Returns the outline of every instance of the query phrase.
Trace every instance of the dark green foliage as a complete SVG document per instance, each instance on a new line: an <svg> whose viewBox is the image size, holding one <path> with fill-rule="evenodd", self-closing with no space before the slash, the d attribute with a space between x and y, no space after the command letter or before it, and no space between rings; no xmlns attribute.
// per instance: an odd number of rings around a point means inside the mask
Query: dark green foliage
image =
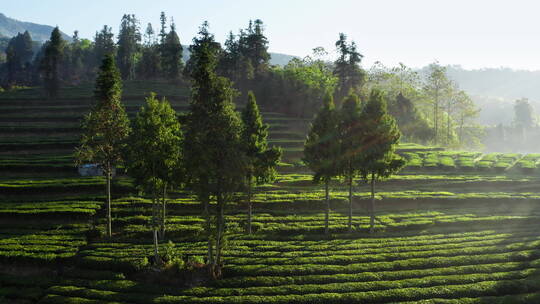
<svg viewBox="0 0 540 304"><path fill-rule="evenodd" d="M139 61L138 66L138 77L146 79L154 79L160 76L162 66L160 50L160 45L157 45L154 31L151 23L148 23L145 33L144 37L145 41L142 47L140 63Z"/></svg>
<svg viewBox="0 0 540 304"><path fill-rule="evenodd" d="M361 149L360 170L363 179L371 182L371 191L372 197L370 209L371 217L370 226L371 232L375 224L374 206L375 202L374 184L376 180L388 177L397 172L405 165L405 161L395 153L395 150L401 135L394 118L387 113L387 109L383 94L380 90L372 89L369 99L361 114L362 127L361 131L362 137L360 145Z"/></svg>
<svg viewBox="0 0 540 304"><path fill-rule="evenodd" d="M254 69L254 76L256 77L265 71L268 67L268 63L270 59L270 55L268 53L268 43L267 39L264 35L263 22L259 18L254 21L250 21L248 27L245 31L241 31L239 39L239 50L242 55Z"/></svg>
<svg viewBox="0 0 540 304"><path fill-rule="evenodd" d="M51 34L50 40L43 45L44 53L41 63L41 69L48 98L56 98L59 90L61 79L60 69L64 54L65 42L61 36L59 28L55 27Z"/></svg>
<svg viewBox="0 0 540 304"><path fill-rule="evenodd" d="M106 55L111 55L116 56L116 45L113 39L114 35L112 32L112 28L104 24L103 29L96 33L94 39L94 51L95 65L98 66Z"/></svg>
<svg viewBox="0 0 540 304"><path fill-rule="evenodd" d="M139 23L134 14L126 14L122 17L118 39L118 50L117 54L118 60L118 65L123 79L135 79L135 71L136 57L139 51L141 38Z"/></svg>
<svg viewBox="0 0 540 304"><path fill-rule="evenodd" d="M363 126L362 139L363 146L361 159L362 163L362 175L373 173L380 178L386 178L401 168L396 163L396 158L400 158L395 154L395 150L399 141L401 134L393 117L387 113L386 103L382 92L376 89L373 89L362 113L361 118Z"/></svg>
<svg viewBox="0 0 540 304"><path fill-rule="evenodd" d="M119 73L114 61L114 57L107 55L104 60L99 72L94 93L96 102L90 113L85 116L82 126L84 132L81 138L80 146L76 152L76 159L78 164L93 163L100 165L107 180L108 231L108 235L111 236L110 195L110 181L112 177L113 168L123 160L122 153L125 146L125 142L130 130L129 121L121 101L121 82Z"/></svg>
<svg viewBox="0 0 540 304"><path fill-rule="evenodd" d="M181 175L180 171L182 155L181 151L182 135L179 122L174 111L167 100L158 101L152 93L146 100L146 105L142 107L133 121L132 130L127 148L127 164L128 174L135 178L135 183L143 192L152 196L153 200L153 220L155 252L157 258L157 229L160 224L163 234L165 229L166 191L171 185L178 184Z"/></svg>
<svg viewBox="0 0 540 304"><path fill-rule="evenodd" d="M422 142L426 142L432 138L433 138L433 131L425 117L419 112L412 101L404 96L402 93L399 93L395 99L391 99L388 105L388 113L395 117L395 118L400 130L405 138L411 140L418 140Z"/></svg>
<svg viewBox="0 0 540 304"><path fill-rule="evenodd" d="M330 65L321 60L315 60L309 57L307 57L302 60L294 58L285 67L274 67L270 70L264 81L264 86L260 90L265 97L263 100L265 106L273 110L299 117L311 118L317 110L323 103L323 98L330 92L334 92L337 82L337 78L333 74Z"/></svg>
<svg viewBox="0 0 540 304"><path fill-rule="evenodd" d="M225 42L225 49L221 55L218 70L221 75L228 77L235 83L235 87L242 92L242 98L247 98L247 91L254 91L256 95L261 97L267 95L263 90L262 83L266 83L269 79L269 64L270 56L268 52L268 41L264 33L264 29L263 22L258 19L254 21L250 21L247 28L240 31L236 36L230 33Z"/></svg>
<svg viewBox="0 0 540 304"><path fill-rule="evenodd" d="M248 233L251 233L252 204L251 199L252 189L254 184L260 184L270 182L275 178L276 172L275 168L280 160L282 153L280 149L274 147L269 150L267 141L268 133L268 125L263 124L254 93L250 91L248 93L248 102L242 113L242 118L243 126L241 134L241 144L246 157L247 166L246 183L248 195Z"/></svg>
<svg viewBox="0 0 540 304"><path fill-rule="evenodd" d="M242 122L234 108L233 99L236 93L228 79L216 75L215 70L218 59L213 35L208 32L208 24L205 22L190 47L192 64L191 77L193 81L192 86L192 94L189 111L186 121L184 149L188 188L196 194L204 205L207 222L207 231L209 239L209 261L213 266L216 275L220 275L218 268L221 263L221 251L223 247L225 230L225 219L224 214L227 203L231 201L235 192L240 190L246 175L246 165L241 144L241 136ZM214 197L217 203L215 236L210 234L208 206L210 197ZM213 249L212 241L215 241L215 253Z"/></svg>
<svg viewBox="0 0 540 304"><path fill-rule="evenodd" d="M347 37L344 33L340 33L338 41L336 41L335 45L339 53L339 57L335 62L334 74L339 78L336 94L336 97L339 101L348 94L351 90L358 94L361 87L364 83L366 79L366 73L361 69L359 65L363 57L363 55L358 52L354 41L347 45Z"/></svg>
<svg viewBox="0 0 540 304"><path fill-rule="evenodd" d="M184 75L191 78L199 77L209 77L202 74L208 74L216 70L218 62L217 61L221 52L221 45L214 40L214 36L208 32L208 24L206 21L201 28L198 37L193 38L193 44L189 46L190 57L186 64L184 71ZM209 49L203 51L207 53L212 57L204 56L199 56L199 52L201 52L203 47ZM204 66L203 70L199 70L203 67L196 67L201 61L204 62ZM200 84L202 88L204 84Z"/></svg>
<svg viewBox="0 0 540 304"><path fill-rule="evenodd" d="M31 78L29 74L31 71L31 64L33 53L31 36L27 30L23 34L19 33L18 35L9 40L9 42L5 51L6 55L7 78L6 83L7 85L22 84L26 84L30 82Z"/></svg>
<svg viewBox="0 0 540 304"><path fill-rule="evenodd" d="M348 186L349 194L349 230L352 231L352 194L353 180L358 172L359 159L361 151L361 131L362 123L360 119L361 111L359 99L357 95L352 92L344 101L340 110L339 115L338 129L340 142L338 163L339 165L339 174L345 177Z"/></svg>
<svg viewBox="0 0 540 304"><path fill-rule="evenodd" d="M182 60L182 56L183 48L180 42L176 29L175 24L171 22L170 30L168 34L166 35L164 43L161 47L162 55L162 66L164 74L167 78L172 80L176 80L180 77L183 66Z"/></svg>
<svg viewBox="0 0 540 304"><path fill-rule="evenodd" d="M306 164L314 173L314 182L324 182L331 179L338 174L338 167L336 162L339 156L340 149L339 144L338 115L334 104L332 95L328 93L322 106L316 116L312 124L305 143L304 150L305 157L303 159Z"/></svg>
<svg viewBox="0 0 540 304"><path fill-rule="evenodd" d="M325 217L325 232L328 233L330 205L329 198L329 184L332 178L339 174L339 165L337 162L339 158L339 144L338 115L335 109L331 93L328 93L321 108L312 124L304 146L304 156L303 160L306 164L314 173L313 180L317 183L322 181L325 185L326 210Z"/></svg>

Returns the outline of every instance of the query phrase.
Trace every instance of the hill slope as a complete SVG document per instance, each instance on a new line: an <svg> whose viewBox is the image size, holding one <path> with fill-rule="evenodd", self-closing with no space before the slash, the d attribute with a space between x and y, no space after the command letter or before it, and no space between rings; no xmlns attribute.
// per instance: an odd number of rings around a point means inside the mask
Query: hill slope
<svg viewBox="0 0 540 304"><path fill-rule="evenodd" d="M49 39L50 34L54 27L47 25L43 25L29 22L25 22L10 18L1 13L0 14L0 37L6 37L10 38L17 35L19 32L22 33L28 30L33 40L43 42ZM70 40L71 39L67 34L62 33L64 39Z"/></svg>

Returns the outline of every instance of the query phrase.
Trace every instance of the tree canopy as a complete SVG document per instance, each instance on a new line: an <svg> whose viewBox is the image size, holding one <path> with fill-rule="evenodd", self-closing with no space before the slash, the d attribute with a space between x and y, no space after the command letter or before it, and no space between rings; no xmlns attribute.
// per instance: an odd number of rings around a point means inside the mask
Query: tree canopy
<svg viewBox="0 0 540 304"><path fill-rule="evenodd" d="M123 161L123 153L130 130L129 121L121 101L121 91L122 93L120 74L115 64L114 57L107 55L104 59L99 71L94 93L96 101L91 110L84 118L82 126L83 132L79 147L76 152L76 160L79 165L87 163L98 164L103 171L107 181L107 216L108 224L107 233L110 238L112 233L111 222L111 205L110 184L114 167Z"/></svg>

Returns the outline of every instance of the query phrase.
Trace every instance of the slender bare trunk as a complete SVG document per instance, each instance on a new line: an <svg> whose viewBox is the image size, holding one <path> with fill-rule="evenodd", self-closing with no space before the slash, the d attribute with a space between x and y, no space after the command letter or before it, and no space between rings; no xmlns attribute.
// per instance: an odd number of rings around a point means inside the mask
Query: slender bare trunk
<svg viewBox="0 0 540 304"><path fill-rule="evenodd" d="M165 237L165 229L166 207L166 190L167 186L166 183L163 187L162 207L161 210L161 224L160 222L161 237L162 241Z"/></svg>
<svg viewBox="0 0 540 304"><path fill-rule="evenodd" d="M154 257L155 263L156 265L160 264L160 261L158 249L158 232L156 228L154 226L153 233L154 251Z"/></svg>
<svg viewBox="0 0 540 304"><path fill-rule="evenodd" d="M446 145L448 146L450 142L450 132L451 124L450 117L451 105L449 100L448 104L447 113L447 128Z"/></svg>
<svg viewBox="0 0 540 304"><path fill-rule="evenodd" d="M349 177L348 175L349 181L348 180L349 190L349 209L348 228L349 232L352 232L352 218L353 214L352 197L352 192L353 176L352 172L349 172Z"/></svg>
<svg viewBox="0 0 540 304"><path fill-rule="evenodd" d="M435 137L434 144L437 145L438 143L438 122L439 104L439 95L438 88L435 96L434 113L434 125Z"/></svg>
<svg viewBox="0 0 540 304"><path fill-rule="evenodd" d="M374 189L375 179L375 175L373 172L371 175L371 194L370 213L370 233L373 233L374 231L375 217L375 194Z"/></svg>
<svg viewBox="0 0 540 304"><path fill-rule="evenodd" d="M325 222L325 234L328 234L329 232L329 215L330 209L329 190L329 181L327 180L325 180L325 197L326 203Z"/></svg>
<svg viewBox="0 0 540 304"><path fill-rule="evenodd" d="M156 265L160 263L158 244L158 228L157 230L158 204L157 191L158 190L154 189L153 197L152 212L153 214L152 225L154 252L154 260Z"/></svg>
<svg viewBox="0 0 540 304"><path fill-rule="evenodd" d="M463 134L464 118L462 114L461 118L460 123L459 139L460 137L460 144L462 144L463 140Z"/></svg>
<svg viewBox="0 0 540 304"><path fill-rule="evenodd" d="M217 219L217 226L216 249L216 257L214 263L214 270L216 275L219 275L221 264L222 251L223 247L224 235L225 222L224 215L224 200L222 196L218 194L217 202L218 206Z"/></svg>
<svg viewBox="0 0 540 304"><path fill-rule="evenodd" d="M247 196L248 202L248 234L252 234L252 179L250 174L248 177L248 198Z"/></svg>
<svg viewBox="0 0 540 304"><path fill-rule="evenodd" d="M111 168L110 164L107 164L106 181L106 186L107 206L107 234L108 238L112 238L112 226L111 205L111 178L112 180Z"/></svg>
<svg viewBox="0 0 540 304"><path fill-rule="evenodd" d="M205 228L208 240L207 243L208 248L207 249L207 258L208 264L213 264L213 247L211 231L211 222L209 206L210 202L210 198L209 197L205 197L203 203L204 206L203 215L205 218Z"/></svg>
<svg viewBox="0 0 540 304"><path fill-rule="evenodd" d="M219 236L218 234L219 240L219 248L216 249L216 256L217 264L221 266L221 259L223 247L224 237L225 223L224 214L224 210L223 201L220 207L219 220Z"/></svg>
<svg viewBox="0 0 540 304"><path fill-rule="evenodd" d="M152 221L151 219L152 232L154 251L154 264L156 265L160 264L160 260L158 246L158 221L159 211L158 203L159 205L158 187L155 183L152 188Z"/></svg>

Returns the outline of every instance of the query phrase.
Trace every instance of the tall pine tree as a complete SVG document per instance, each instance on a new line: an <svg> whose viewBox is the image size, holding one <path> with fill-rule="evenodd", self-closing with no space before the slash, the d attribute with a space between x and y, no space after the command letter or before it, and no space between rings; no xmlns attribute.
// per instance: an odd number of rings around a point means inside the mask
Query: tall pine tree
<svg viewBox="0 0 540 304"><path fill-rule="evenodd" d="M360 153L361 153L360 147L361 143L360 138L361 124L362 124L360 116L361 112L359 99L357 95L352 92L345 100L340 110L339 117L340 156L339 161L340 175L344 176L348 187L349 195L348 197L349 203L348 226L349 232L352 232L353 200L353 183L354 177L358 174Z"/></svg>
<svg viewBox="0 0 540 304"><path fill-rule="evenodd" d="M192 95L188 114L186 122L184 148L188 188L197 195L204 207L204 215L206 219L206 230L208 238L208 261L215 277L219 277L221 273L222 259L222 251L225 239L225 210L227 205L233 198L236 192L241 190L246 173L246 164L241 143L242 122L238 114L235 110L233 100L236 94L229 79L218 76L215 71L218 59L218 49L214 37L208 30L208 24L205 22L190 47L192 67L190 75L192 79ZM216 199L215 229L211 228L210 209L210 201L212 197Z"/></svg>
<svg viewBox="0 0 540 304"><path fill-rule="evenodd" d="M314 172L313 181L316 183L324 182L326 207L325 214L325 234L329 234L329 215L330 209L329 186L332 179L339 174L339 167L338 163L339 157L339 149L338 114L336 111L331 93L327 93L324 99L323 104L316 116L312 124L304 146L304 161L310 169Z"/></svg>
<svg viewBox="0 0 540 304"><path fill-rule="evenodd" d="M5 51L6 55L7 79L7 85L22 84L28 83L31 78L27 75L29 71L33 55L32 44L32 38L27 30L23 34L19 33L10 40Z"/></svg>
<svg viewBox="0 0 540 304"><path fill-rule="evenodd" d="M59 28L55 27L51 33L50 40L45 43L44 48L44 55L41 62L41 69L43 76L45 88L48 98L56 98L60 87L60 69L62 62L65 46L65 42L62 37Z"/></svg>
<svg viewBox="0 0 540 304"><path fill-rule="evenodd" d="M268 148L267 138L268 134L268 125L263 123L256 100L255 96L252 91L248 91L248 102L242 113L243 128L242 131L241 142L246 156L247 166L246 182L247 190L248 214L248 223L247 230L250 235L252 232L252 190L254 185L265 183L272 181L276 174L275 168L281 157L281 150L277 148Z"/></svg>
<svg viewBox="0 0 540 304"><path fill-rule="evenodd" d="M163 57L162 55L163 62L162 64L165 75L168 79L176 80L180 77L183 66L182 60L183 48L180 42L179 36L176 31L176 27L173 20L170 26L170 30L165 39L165 44L162 46L163 50Z"/></svg>
<svg viewBox="0 0 540 304"><path fill-rule="evenodd" d="M94 53L95 67L99 68L103 60L106 55L111 55L116 56L116 45L113 39L114 35L112 32L112 28L104 24L103 29L96 33L94 39Z"/></svg>
<svg viewBox="0 0 540 304"><path fill-rule="evenodd" d="M334 64L334 73L338 78L338 86L336 92L336 98L340 101L344 97L351 92L358 94L360 89L364 82L366 77L365 73L359 66L363 57L363 55L358 52L354 41L349 44L347 42L347 37L344 33L340 33L338 41L336 41L335 45L339 54L338 58Z"/></svg>
<svg viewBox="0 0 540 304"><path fill-rule="evenodd" d="M141 36L138 19L132 14L126 14L122 17L118 39L118 51L117 55L120 72L123 79L131 80L135 78L135 71L137 54L139 53L140 49Z"/></svg>
<svg viewBox="0 0 540 304"><path fill-rule="evenodd" d="M369 99L361 114L362 127L360 131L361 137L361 144L360 171L362 177L365 181L370 183L371 194L370 207L370 232L374 232L375 218L375 181L386 178L399 171L405 165L405 161L395 153L395 151L401 135L394 118L387 113L387 106L381 90L373 89L370 94Z"/></svg>

